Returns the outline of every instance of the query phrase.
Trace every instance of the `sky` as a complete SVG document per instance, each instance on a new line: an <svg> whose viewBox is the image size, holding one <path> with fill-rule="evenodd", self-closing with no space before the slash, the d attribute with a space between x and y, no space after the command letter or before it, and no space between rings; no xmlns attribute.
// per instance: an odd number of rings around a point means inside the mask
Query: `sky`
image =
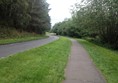
<svg viewBox="0 0 118 83"><path fill-rule="evenodd" d="M76 4L76 0L47 0L47 1L50 5L51 10L50 10L49 14L51 18L52 27L55 23L63 21L65 18L70 18L71 16L70 10L72 5L74 5L75 2Z"/></svg>

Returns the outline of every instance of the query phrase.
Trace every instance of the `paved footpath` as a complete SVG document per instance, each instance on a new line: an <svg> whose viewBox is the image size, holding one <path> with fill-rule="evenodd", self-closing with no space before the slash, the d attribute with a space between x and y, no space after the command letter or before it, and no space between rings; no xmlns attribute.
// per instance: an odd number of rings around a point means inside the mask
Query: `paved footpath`
<svg viewBox="0 0 118 83"><path fill-rule="evenodd" d="M38 47L51 42L56 40L60 38L56 36L50 36L49 38L37 40L25 42L20 43L16 43L5 45L0 45L0 57L6 57L6 56L20 52L22 52L26 50L28 50L32 48Z"/></svg>
<svg viewBox="0 0 118 83"><path fill-rule="evenodd" d="M93 64L91 59L90 58L88 54L85 50L76 40L72 39L71 38L72 44L71 53L68 64L67 63L67 67L65 71L65 79L63 83L106 83L106 80L105 82L104 78L96 68L94 64Z"/></svg>

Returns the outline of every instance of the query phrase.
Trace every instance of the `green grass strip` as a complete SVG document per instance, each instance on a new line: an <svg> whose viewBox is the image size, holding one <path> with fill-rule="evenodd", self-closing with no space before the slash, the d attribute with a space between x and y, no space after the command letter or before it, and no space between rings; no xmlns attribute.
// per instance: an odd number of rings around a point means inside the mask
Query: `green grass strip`
<svg viewBox="0 0 118 83"><path fill-rule="evenodd" d="M0 45L13 43L22 42L34 40L45 38L47 38L47 36L43 35L34 35L36 36L33 35L31 36L26 36L18 38L14 38L6 39L0 39Z"/></svg>
<svg viewBox="0 0 118 83"><path fill-rule="evenodd" d="M93 60L93 61L96 65L101 71L104 75L105 76L107 81L109 82L107 83L118 83L118 52L105 48L94 44L89 42L85 40L79 39L79 41L86 49L89 53Z"/></svg>
<svg viewBox="0 0 118 83"><path fill-rule="evenodd" d="M19 53L15 55L7 57L7 58L0 59L0 83L61 83L64 78L64 70L68 59L69 51L70 53L71 41L66 38L61 37L60 39L54 42L41 47L35 48L28 51L22 52L24 53Z"/></svg>

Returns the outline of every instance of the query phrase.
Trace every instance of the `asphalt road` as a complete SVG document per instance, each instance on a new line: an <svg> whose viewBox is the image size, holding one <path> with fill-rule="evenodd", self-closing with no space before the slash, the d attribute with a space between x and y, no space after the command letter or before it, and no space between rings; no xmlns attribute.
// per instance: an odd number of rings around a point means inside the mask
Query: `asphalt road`
<svg viewBox="0 0 118 83"><path fill-rule="evenodd" d="M49 43L54 41L60 38L56 36L50 36L49 38L37 40L27 42L17 43L10 44L6 45L0 45L0 57L5 57L10 55L15 54L19 52L24 52L22 51L28 50L32 48L38 47Z"/></svg>

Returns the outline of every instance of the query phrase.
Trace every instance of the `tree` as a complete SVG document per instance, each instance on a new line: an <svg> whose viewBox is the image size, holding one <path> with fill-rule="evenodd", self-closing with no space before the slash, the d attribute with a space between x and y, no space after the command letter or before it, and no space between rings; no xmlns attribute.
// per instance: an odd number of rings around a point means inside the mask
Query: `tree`
<svg viewBox="0 0 118 83"><path fill-rule="evenodd" d="M64 34L61 34L66 32L66 35L70 36L81 37L91 37L98 41L98 39L101 43L106 44L113 48L118 48L118 26L117 28L118 24L118 8L117 3L118 5L118 0L83 0L81 4L76 3L73 9L72 10L72 16L71 20L65 21L63 21L63 22L58 25L60 26L53 26L57 28L56 29L54 29L60 31L59 34L63 35ZM58 31L54 31L56 32Z"/></svg>
<svg viewBox="0 0 118 83"><path fill-rule="evenodd" d="M77 8L76 6L77 9L76 10L78 11L74 12L73 16L73 20L75 21L77 27L81 29L81 33L82 32L87 35L82 35L85 36L94 37L94 38L98 37L100 38L102 42L106 43L112 47L114 48L118 48L118 27L117 29L118 23L118 6L117 8L118 1L116 0L90 0L85 4L80 7L76 4ZM79 7L79 10L78 8Z"/></svg>
<svg viewBox="0 0 118 83"><path fill-rule="evenodd" d="M17 29L21 29L25 27L28 23L28 21L30 18L29 13L28 15L28 10L29 4L28 6L27 0L1 0L0 3L0 13L1 11L0 16L0 25L10 26L11 27L15 27Z"/></svg>
<svg viewBox="0 0 118 83"><path fill-rule="evenodd" d="M73 37L81 37L80 32L79 34L79 29L76 27L75 26L72 19L67 19L62 22L57 23L53 26L52 31L53 32L57 34L57 35L61 35Z"/></svg>
<svg viewBox="0 0 118 83"><path fill-rule="evenodd" d="M49 30L51 26L50 22L50 18L48 14L49 10L48 8L49 6L48 2L47 4L45 0L30 0L31 8L30 14L31 16L31 20L29 26L30 27L28 27L30 32L34 32L42 34L43 33L47 30Z"/></svg>
<svg viewBox="0 0 118 83"><path fill-rule="evenodd" d="M41 34L42 34L47 30L49 30L51 26L50 22L50 18L48 14L49 10L49 8L48 10L49 4L44 0L0 0L0 27L1 25L4 26L11 28L11 27L21 31L23 30L36 33ZM1 26L0 28L2 28Z"/></svg>

